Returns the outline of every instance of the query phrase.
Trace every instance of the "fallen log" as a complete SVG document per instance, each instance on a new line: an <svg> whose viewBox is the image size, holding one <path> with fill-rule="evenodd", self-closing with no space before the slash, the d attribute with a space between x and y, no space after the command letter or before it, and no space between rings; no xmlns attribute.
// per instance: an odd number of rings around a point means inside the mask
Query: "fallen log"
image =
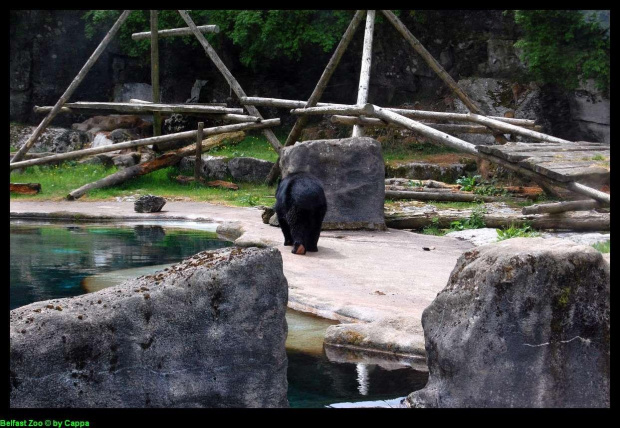
<svg viewBox="0 0 620 428"><path fill-rule="evenodd" d="M66 103L65 106L71 109L104 110L108 110L120 112L147 113L155 112L170 113L217 114L243 114L243 108L232 108L209 105L187 104L175 104L147 103L101 102L76 102L74 103Z"/></svg>
<svg viewBox="0 0 620 428"><path fill-rule="evenodd" d="M450 184L430 179L426 180L419 180L404 178L389 178L385 179L385 185L403 185L401 186L410 185L412 182L421 185L417 187L422 187L440 189L440 188L449 189L454 189L458 190L461 186L457 184Z"/></svg>
<svg viewBox="0 0 620 428"><path fill-rule="evenodd" d="M10 183L10 193L24 194L29 195L33 195L39 193L41 190L41 185L38 183Z"/></svg>
<svg viewBox="0 0 620 428"><path fill-rule="evenodd" d="M147 145L155 144L172 141L195 138L197 131L186 131L183 132L125 142L104 146L58 154L39 159L34 159L26 161L22 161L10 164L10 169L21 168L34 165L44 164L61 160L85 157L90 155ZM256 123L244 123L207 128L203 130L204 136L214 135L229 132L253 129L260 129L280 125L280 119L269 119Z"/></svg>
<svg viewBox="0 0 620 428"><path fill-rule="evenodd" d="M489 202L493 202L503 200L503 198L467 193L444 191L407 191L385 190L385 199L408 199L424 201L439 201L462 202L474 202L478 201Z"/></svg>
<svg viewBox="0 0 620 428"><path fill-rule="evenodd" d="M522 213L525 215L531 214L552 213L560 213L572 211L579 211L590 210L602 207L603 205L597 201L593 200L580 200L578 201L568 201L545 204L537 204L522 208Z"/></svg>
<svg viewBox="0 0 620 428"><path fill-rule="evenodd" d="M510 227L511 225L522 226L527 223L531 225L534 229L545 230L553 229L579 231L610 231L610 213L581 212L568 212L557 214L539 214L529 215L504 213L498 214L481 214L487 228L497 228ZM428 211L393 213L385 213L385 220L386 226L397 229L421 229L432 224L437 219L435 223L441 228L449 228L452 221L465 220L471 216L472 210L437 210L433 212Z"/></svg>
<svg viewBox="0 0 620 428"><path fill-rule="evenodd" d="M294 109L290 111L291 114L300 115L311 115L334 114L343 113L349 115L360 115L373 114L374 110L372 104L366 104L362 105L354 105L317 107L313 107Z"/></svg>
<svg viewBox="0 0 620 428"><path fill-rule="evenodd" d="M239 186L234 183L221 180L207 181L202 177L199 177L198 182L208 187L229 189L232 190L238 190ZM196 177L184 176L180 175L176 177L175 176L175 180L181 184L188 184L196 181Z"/></svg>
<svg viewBox="0 0 620 428"><path fill-rule="evenodd" d="M134 177L140 176L178 163L183 157L195 154L196 144L192 144L176 151L169 152L150 161L130 167L126 168L94 182L85 185L71 192L65 199L74 200L79 198L89 191L94 189L108 187L122 183ZM225 142L230 143L235 143L240 141L246 136L244 132L229 133L220 134L202 141L204 151L220 145Z"/></svg>

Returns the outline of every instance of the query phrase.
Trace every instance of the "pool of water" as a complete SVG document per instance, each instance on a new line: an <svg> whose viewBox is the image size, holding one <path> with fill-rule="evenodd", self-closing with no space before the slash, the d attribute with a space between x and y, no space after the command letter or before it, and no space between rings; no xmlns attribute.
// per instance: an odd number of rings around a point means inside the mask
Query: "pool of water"
<svg viewBox="0 0 620 428"><path fill-rule="evenodd" d="M10 222L10 309L37 301L78 295L119 284L127 279L155 272L198 252L230 246L230 242L219 240L211 227L200 227L204 230L182 229L175 224L164 226L153 224L127 225L82 225L36 224L25 222ZM323 407L334 403L390 399L403 396L424 386L428 377L427 373L413 370L406 361L390 361L357 356L331 349L328 354L323 347L323 337L328 326L337 322L294 311L288 310L286 314L289 332L286 343L288 360L289 403L291 407Z"/></svg>

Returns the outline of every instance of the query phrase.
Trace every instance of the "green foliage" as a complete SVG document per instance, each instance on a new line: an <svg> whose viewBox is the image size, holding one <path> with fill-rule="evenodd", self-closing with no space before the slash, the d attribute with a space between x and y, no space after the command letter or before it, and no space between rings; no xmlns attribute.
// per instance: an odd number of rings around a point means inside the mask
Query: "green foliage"
<svg viewBox="0 0 620 428"><path fill-rule="evenodd" d="M534 231L529 223L525 222L521 227L516 226L514 223L509 226L511 227L501 229L497 229L498 241L504 240L517 237L535 237L540 235L538 232Z"/></svg>
<svg viewBox="0 0 620 428"><path fill-rule="evenodd" d="M339 11L317 10L193 10L188 12L197 25L219 25L220 34L206 34L207 41L218 47L220 38L226 38L240 48L240 62L255 69L262 62L284 57L295 60L300 60L304 47L321 48L325 53L334 49L355 12L350 10ZM146 58L150 48L149 40L133 41L130 33L148 31L150 27L149 11L136 11L132 12L120 31L120 46L128 55ZM86 36L92 38L97 29L111 26L112 22L120 15L120 11L92 10L82 15L86 22ZM159 29L185 27L187 26L176 10L161 10L158 17ZM183 43L199 46L194 36L183 36ZM161 43L172 43L180 38L161 38Z"/></svg>
<svg viewBox="0 0 620 428"><path fill-rule="evenodd" d="M610 83L610 33L591 17L586 17L580 10L515 10L514 15L515 22L523 29L523 37L514 46L523 50L522 59L526 62L533 77L539 81L556 84L567 89L575 89L587 79L594 79L600 90L607 91Z"/></svg>
<svg viewBox="0 0 620 428"><path fill-rule="evenodd" d="M459 231L467 229L475 229L482 228L486 227L483 217L486 211L485 207L481 205L473 209L470 217L464 220L457 220L450 223L450 231Z"/></svg>
<svg viewBox="0 0 620 428"><path fill-rule="evenodd" d="M425 234L430 235L441 236L445 234L447 232L444 230L439 228L439 218L435 217L431 219L431 224L423 228L422 233Z"/></svg>
<svg viewBox="0 0 620 428"><path fill-rule="evenodd" d="M476 186L480 181L481 180L481 176L479 175L475 175L471 177L463 176L457 179L455 182L461 186L460 190L467 191L473 191Z"/></svg>
<svg viewBox="0 0 620 428"><path fill-rule="evenodd" d="M602 253L610 253L610 240L605 241L607 242L601 242L593 244L592 245L593 249L594 248Z"/></svg>
<svg viewBox="0 0 620 428"><path fill-rule="evenodd" d="M257 196L250 194L245 194L245 195L239 198L239 202L240 202L245 205L251 206L255 206L259 204L259 199Z"/></svg>

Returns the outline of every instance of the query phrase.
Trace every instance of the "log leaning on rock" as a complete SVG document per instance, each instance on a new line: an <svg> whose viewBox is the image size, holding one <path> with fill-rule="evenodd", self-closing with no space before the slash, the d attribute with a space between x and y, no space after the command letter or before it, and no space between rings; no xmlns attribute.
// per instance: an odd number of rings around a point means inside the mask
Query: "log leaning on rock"
<svg viewBox="0 0 620 428"><path fill-rule="evenodd" d="M544 214L532 215L510 214L483 214L482 217L487 227L496 228L508 227L512 225L521 226L528 222L534 229L560 229L576 231L610 231L610 213L568 212L560 214ZM438 210L434 212L385 213L385 219L386 225L391 228L400 229L421 229L432 224L436 217L439 227L449 228L451 222L469 218L472 210Z"/></svg>
<svg viewBox="0 0 620 428"><path fill-rule="evenodd" d="M121 170L95 182L89 183L73 191L65 198L69 200L76 200L91 190L116 185L124 182L134 177L140 176L178 163L183 157L195 154L196 148L196 144L192 144L176 151L169 152L150 161L130 167ZM225 142L232 143L240 141L244 138L245 132L236 132L234 133L220 134L203 141L202 147L204 152Z"/></svg>

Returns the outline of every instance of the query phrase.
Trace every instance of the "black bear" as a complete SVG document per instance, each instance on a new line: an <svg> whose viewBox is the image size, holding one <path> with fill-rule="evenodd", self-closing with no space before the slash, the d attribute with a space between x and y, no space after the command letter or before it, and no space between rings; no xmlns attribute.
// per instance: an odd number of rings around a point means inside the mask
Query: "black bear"
<svg viewBox="0 0 620 428"><path fill-rule="evenodd" d="M318 251L317 245L323 220L327 210L327 203L322 184L318 179L309 173L301 172L291 174L279 182L276 194L276 203L275 208L279 223L285 238L284 245L288 246L293 245L292 253L303 255L307 251L314 252Z"/></svg>

